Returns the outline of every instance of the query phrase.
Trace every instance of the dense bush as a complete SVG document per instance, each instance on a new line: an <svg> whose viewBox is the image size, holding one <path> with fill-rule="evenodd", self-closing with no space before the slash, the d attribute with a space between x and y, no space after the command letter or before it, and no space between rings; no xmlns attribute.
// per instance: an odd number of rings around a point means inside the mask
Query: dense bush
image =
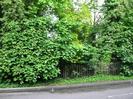
<svg viewBox="0 0 133 99"><path fill-rule="evenodd" d="M98 29L97 31L95 25L94 29L97 33L93 34L92 29L92 24L91 15L89 7L85 4L82 5L78 11L73 8L73 4L71 0L34 0L1 0L0 3L0 76L0 80L5 81L12 81L20 83L34 83L41 80L45 80L52 79L55 77L57 77L60 72L58 67L61 60L66 61L72 63L86 64L91 67L91 69L95 70L95 73L102 73L101 68L106 70L109 64L115 59L121 63L121 74L124 75L129 76L133 75L133 27L132 29L133 21L133 13L132 9L133 1L131 0L105 0L104 11L104 17L101 23L97 25ZM95 34L96 38L94 36Z"/></svg>
<svg viewBox="0 0 133 99"><path fill-rule="evenodd" d="M76 62L82 57L77 53L82 50L84 45L83 44L84 40L90 31L91 27L90 19L86 21L82 22L83 16L76 16L85 11L82 9L80 13L75 11L72 7L72 3L66 0L55 1L53 0L32 0L28 1L24 0L7 0L9 1L3 0L5 1L0 1L0 9L2 9L1 23L1 31L2 37L0 38L2 46L0 50L0 79L4 81L12 81L21 83L34 83L40 80L46 80L51 79L57 76L60 72L57 66L60 59L72 62ZM89 12L86 7L82 7ZM90 16L88 13L87 16ZM89 28L86 27L90 26Z"/></svg>
<svg viewBox="0 0 133 99"><path fill-rule="evenodd" d="M9 80L13 79L13 81L17 81L22 83L25 82L36 82L38 78L47 79L57 76L57 73L59 73L59 70L55 67L53 67L57 65L57 60L55 56L54 58L54 55L50 58L50 55L54 54L54 51L56 52L56 48L58 51L58 45L55 44L46 39L46 29L45 24L48 24L44 18L35 18L37 19L24 20L24 22L23 23L19 23L15 22L10 23L13 28L17 29L17 30L11 29L12 31L9 32L4 34L2 38L2 48L0 51L1 51L0 62L1 67L0 68L1 71L0 71L2 79L9 79ZM18 31L23 28L24 29L20 31L22 32L18 32ZM18 27L21 26L23 27ZM41 25L41 29L40 27Z"/></svg>
<svg viewBox="0 0 133 99"><path fill-rule="evenodd" d="M123 65L120 72L122 72L120 74L124 76L132 76L133 74L133 70L132 66L128 65Z"/></svg>
<svg viewBox="0 0 133 99"><path fill-rule="evenodd" d="M97 45L99 45L99 48L103 50L104 49L109 52L110 56L110 62L113 58L122 63L121 65L123 69L122 70L123 73L128 71L127 70L124 70L126 64L126 69L128 65L129 66L128 69L131 68L133 65L133 27L132 29L133 21L133 10L132 12L133 6L133 1L131 0L105 0L105 4L103 8L104 10L104 17L102 21L101 27L98 39L97 40ZM132 74L131 72L130 74Z"/></svg>

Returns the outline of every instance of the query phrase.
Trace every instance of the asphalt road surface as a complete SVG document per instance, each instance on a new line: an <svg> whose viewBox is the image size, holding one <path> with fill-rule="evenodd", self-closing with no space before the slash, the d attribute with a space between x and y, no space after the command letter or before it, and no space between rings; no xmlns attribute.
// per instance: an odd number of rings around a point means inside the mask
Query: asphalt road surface
<svg viewBox="0 0 133 99"><path fill-rule="evenodd" d="M133 99L133 87L128 87L124 88L110 89L95 91L79 92L63 93L56 93L40 92L33 92L17 93L1 93L0 95L0 99Z"/></svg>

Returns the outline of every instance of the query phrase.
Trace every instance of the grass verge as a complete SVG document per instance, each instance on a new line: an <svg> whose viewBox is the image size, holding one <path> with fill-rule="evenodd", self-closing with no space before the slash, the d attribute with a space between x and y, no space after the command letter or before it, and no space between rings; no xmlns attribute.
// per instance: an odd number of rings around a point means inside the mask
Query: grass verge
<svg viewBox="0 0 133 99"><path fill-rule="evenodd" d="M118 76L110 75L94 75L96 76L84 77L70 78L65 79L61 78L57 78L53 80L46 82L39 82L35 84L25 84L21 85L16 83L0 83L0 88L10 88L25 87L30 87L45 86L49 86L64 85L79 84L88 83L99 82L108 81L112 81L127 80L133 80L133 76L131 77Z"/></svg>

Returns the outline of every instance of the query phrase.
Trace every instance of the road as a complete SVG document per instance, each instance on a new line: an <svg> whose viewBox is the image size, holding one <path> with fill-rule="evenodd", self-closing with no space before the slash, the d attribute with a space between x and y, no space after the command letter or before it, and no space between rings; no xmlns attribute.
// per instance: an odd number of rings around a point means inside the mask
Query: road
<svg viewBox="0 0 133 99"><path fill-rule="evenodd" d="M125 88L110 89L95 91L90 91L84 92L86 91L82 92L73 92L65 93L67 92L59 93L60 92L56 93L40 92L33 92L17 93L1 93L0 95L0 99L133 99L133 87L127 87Z"/></svg>

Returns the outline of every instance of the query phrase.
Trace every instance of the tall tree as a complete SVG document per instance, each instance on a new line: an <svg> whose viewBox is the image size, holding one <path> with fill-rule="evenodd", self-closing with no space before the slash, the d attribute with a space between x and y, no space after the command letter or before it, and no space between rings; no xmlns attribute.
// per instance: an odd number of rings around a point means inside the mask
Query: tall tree
<svg viewBox="0 0 133 99"><path fill-rule="evenodd" d="M105 4L103 10L104 8L104 16L103 21L101 27L102 28L100 33L101 33L97 41L101 47L101 49L106 51L106 50L110 52L111 54L111 58L114 58L121 62L122 62L122 66L125 65L129 66L131 69L133 65L133 27L132 29L133 21L133 9L132 11L133 5L133 1L131 0L105 0Z"/></svg>

